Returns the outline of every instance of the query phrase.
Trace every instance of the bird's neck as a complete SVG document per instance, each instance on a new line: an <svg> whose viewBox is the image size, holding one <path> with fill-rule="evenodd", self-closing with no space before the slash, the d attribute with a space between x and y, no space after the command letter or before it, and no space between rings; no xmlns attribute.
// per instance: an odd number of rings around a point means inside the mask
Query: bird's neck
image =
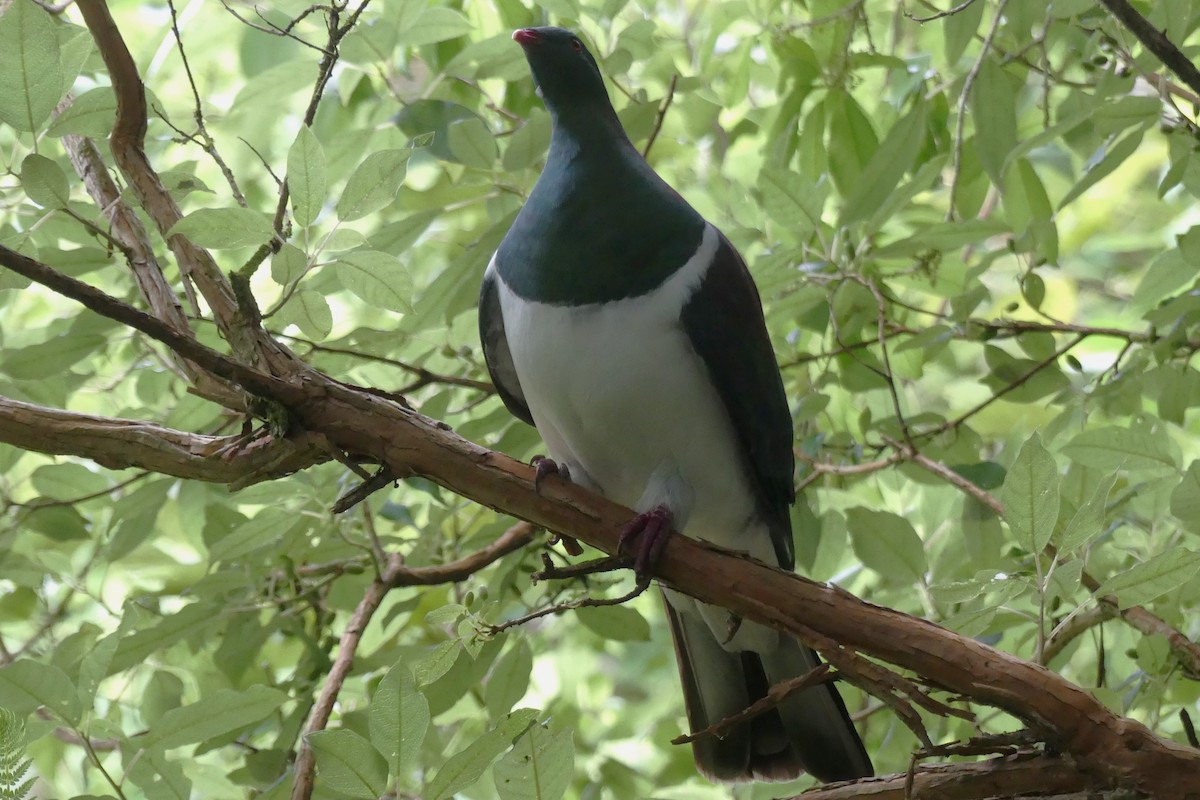
<svg viewBox="0 0 1200 800"><path fill-rule="evenodd" d="M572 105L564 108L550 108L552 131L549 159L561 158L569 161L579 157L580 153L587 153L590 157L602 160L614 156L625 157L634 150L612 106L607 101L603 103Z"/></svg>

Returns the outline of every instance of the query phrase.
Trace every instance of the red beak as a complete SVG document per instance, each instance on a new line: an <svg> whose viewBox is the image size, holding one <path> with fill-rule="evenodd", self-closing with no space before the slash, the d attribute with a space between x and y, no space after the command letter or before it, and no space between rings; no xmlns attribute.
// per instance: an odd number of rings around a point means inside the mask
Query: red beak
<svg viewBox="0 0 1200 800"><path fill-rule="evenodd" d="M528 29L519 29L513 32L512 36L513 40L523 46L528 46L542 42L542 36L537 30L526 28Z"/></svg>

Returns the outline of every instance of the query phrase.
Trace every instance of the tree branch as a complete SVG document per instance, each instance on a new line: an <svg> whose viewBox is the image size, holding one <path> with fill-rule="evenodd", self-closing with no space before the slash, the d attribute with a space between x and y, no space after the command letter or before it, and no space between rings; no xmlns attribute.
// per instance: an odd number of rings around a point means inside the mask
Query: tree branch
<svg viewBox="0 0 1200 800"><path fill-rule="evenodd" d="M177 234L167 237L167 233L182 216L178 206L167 191L145 155L144 142L147 126L145 90L134 61L104 0L79 0L77 5L106 63L117 100L116 123L109 143L116 163L128 181L139 203L153 221L175 255L186 278L194 281L210 308L221 332L240 359L266 370L271 362L285 356L285 350L243 317L230 284L208 252L194 245L185 237Z"/></svg>
<svg viewBox="0 0 1200 800"><path fill-rule="evenodd" d="M722 606L742 616L781 629L816 647L836 667L847 661L839 651L855 651L909 669L945 689L997 707L1029 723L1057 749L1070 754L1085 772L1111 783L1169 799L1185 797L1182 787L1200 785L1200 752L1157 737L1141 723L1115 715L1085 691L1047 669L903 613L862 602L844 592L777 570L682 536L672 536L654 572L663 582L704 602ZM325 434L331 446L378 461L396 474L424 476L463 497L588 543L610 554L617 553L619 534L633 512L575 486L556 481L534 491L532 467L462 439L439 422L370 392L339 384L318 373L307 372L298 383L262 375L174 331L160 321L6 248L0 248L0 263L163 341L205 368L284 404L306 430Z"/></svg>
<svg viewBox="0 0 1200 800"><path fill-rule="evenodd" d="M138 468L175 477L242 486L277 478L329 460L329 453L316 434L302 434L286 439L263 438L247 442L244 436L212 436L188 433L147 422L90 415L48 408L0 397L0 441L33 452L86 458L110 469Z"/></svg>
<svg viewBox="0 0 1200 800"><path fill-rule="evenodd" d="M996 758L976 763L941 764L917 768L912 774L900 774L878 779L822 786L795 796L791 800L912 800L919 798L935 798L939 800L975 800L982 797L1001 797L1013 800L1024 798L1043 800L1134 800L1128 793L1108 791L1061 759L1043 755L1019 755Z"/></svg>
<svg viewBox="0 0 1200 800"><path fill-rule="evenodd" d="M387 568L372 583L356 608L339 642L338 652L328 677L312 710L303 736L325 729L342 686L348 676L364 631L390 589L401 586L431 585L461 581L507 554L526 546L533 538L536 528L528 523L521 522L511 527L492 544L453 562L429 567L411 568L405 566L399 553L390 554ZM296 760L292 800L310 800L314 786L314 755L305 738L302 742Z"/></svg>
<svg viewBox="0 0 1200 800"><path fill-rule="evenodd" d="M1200 95L1200 71L1167 37L1164 32L1157 29L1126 0L1098 0L1104 7L1150 51L1196 93Z"/></svg>

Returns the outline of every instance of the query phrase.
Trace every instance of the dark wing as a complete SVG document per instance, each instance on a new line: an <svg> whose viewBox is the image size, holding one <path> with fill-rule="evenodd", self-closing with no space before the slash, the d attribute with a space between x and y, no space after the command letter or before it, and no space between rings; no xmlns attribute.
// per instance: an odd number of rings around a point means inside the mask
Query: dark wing
<svg viewBox="0 0 1200 800"><path fill-rule="evenodd" d="M795 498L794 482L793 426L783 384L766 328L759 294L745 263L724 235L720 235L718 250L699 287L684 306L681 317L684 329L704 363L732 422L758 495L760 510L768 524L777 556L782 567L794 570L794 554L789 509Z"/></svg>
<svg viewBox="0 0 1200 800"><path fill-rule="evenodd" d="M494 273L490 269L485 275L481 289L479 305L479 330L486 366L499 395L512 414L530 425L534 424L518 378L506 337L497 281Z"/></svg>

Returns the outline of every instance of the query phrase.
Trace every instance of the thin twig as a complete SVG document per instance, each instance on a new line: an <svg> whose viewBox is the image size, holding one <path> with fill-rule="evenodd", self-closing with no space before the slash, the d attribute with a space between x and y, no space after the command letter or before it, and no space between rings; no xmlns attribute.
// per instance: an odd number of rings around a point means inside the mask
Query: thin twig
<svg viewBox="0 0 1200 800"><path fill-rule="evenodd" d="M916 17L904 10L904 15L914 22L923 24L929 22L955 15L969 8L977 0L963 0L965 1L945 11L938 12L929 16L923 17Z"/></svg>
<svg viewBox="0 0 1200 800"><path fill-rule="evenodd" d="M217 165L230 188L235 199L239 206L246 208L248 204L238 185L232 170L220 155L215 142L206 127L203 114L201 98L186 54L178 24L178 19L173 0L167 0L171 21L171 26L185 72L194 99L193 117L197 127L197 135L190 138L201 146Z"/></svg>
<svg viewBox="0 0 1200 800"><path fill-rule="evenodd" d="M643 158L647 157L660 132L665 120L666 115L673 101L675 91L678 79L678 74L672 76L668 88L666 96L659 106L651 132L646 143L643 148L642 152Z"/></svg>

